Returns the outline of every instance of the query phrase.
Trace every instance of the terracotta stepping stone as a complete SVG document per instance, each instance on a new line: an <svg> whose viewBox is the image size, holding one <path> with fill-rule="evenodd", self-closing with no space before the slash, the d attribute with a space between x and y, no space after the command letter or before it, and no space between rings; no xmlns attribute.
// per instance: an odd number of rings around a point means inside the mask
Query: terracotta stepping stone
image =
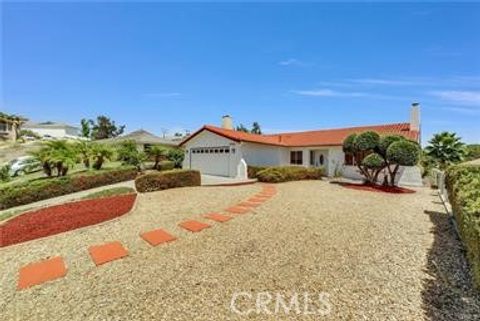
<svg viewBox="0 0 480 321"><path fill-rule="evenodd" d="M266 199L270 199L273 195L258 194L257 193L254 197Z"/></svg>
<svg viewBox="0 0 480 321"><path fill-rule="evenodd" d="M261 203L259 202L253 202L245 201L247 202L242 202L238 204L237 205L237 206L244 207L257 207L261 205Z"/></svg>
<svg viewBox="0 0 480 321"><path fill-rule="evenodd" d="M234 206L234 207L227 208L226 211L231 213L238 214L244 214L250 211L250 209L243 207L238 206Z"/></svg>
<svg viewBox="0 0 480 321"><path fill-rule="evenodd" d="M108 262L116 260L124 257L128 255L128 251L124 248L120 242L116 241L101 245L88 247L89 252L95 264L98 266Z"/></svg>
<svg viewBox="0 0 480 321"><path fill-rule="evenodd" d="M141 234L141 237L152 246L156 246L163 243L170 242L176 240L176 237L170 234L162 229L158 229L152 231Z"/></svg>
<svg viewBox="0 0 480 321"><path fill-rule="evenodd" d="M266 201L268 199L263 198L253 197L247 200L249 202L253 202L261 204L262 203Z"/></svg>
<svg viewBox="0 0 480 321"><path fill-rule="evenodd" d="M232 217L230 216L220 214L216 213L211 213L204 216L204 217L215 221L220 222L222 223L232 219Z"/></svg>
<svg viewBox="0 0 480 321"><path fill-rule="evenodd" d="M206 228L209 228L211 225L197 221L193 220L189 220L181 223L178 225L181 227L192 232L198 232Z"/></svg>
<svg viewBox="0 0 480 321"><path fill-rule="evenodd" d="M23 289L49 281L59 278L64 277L67 271L65 264L62 258L58 256L53 258L29 264L23 267L19 270L18 289Z"/></svg>

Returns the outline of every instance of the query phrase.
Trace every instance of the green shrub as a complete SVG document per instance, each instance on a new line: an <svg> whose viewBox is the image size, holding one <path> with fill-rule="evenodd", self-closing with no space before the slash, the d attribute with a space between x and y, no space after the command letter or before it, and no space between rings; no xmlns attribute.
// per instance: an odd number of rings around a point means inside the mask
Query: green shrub
<svg viewBox="0 0 480 321"><path fill-rule="evenodd" d="M149 173L138 177L135 181L135 185L138 192L149 192L162 190L167 189L180 187L195 186L200 186L201 182L201 177L199 171L191 170L173 170L169 171Z"/></svg>
<svg viewBox="0 0 480 321"><path fill-rule="evenodd" d="M472 267L472 274L478 288L480 288L480 166L470 165L458 165L449 168L446 172L446 184L449 196L449 202L451 203L453 212L459 231L461 238L465 245L467 251L467 255Z"/></svg>
<svg viewBox="0 0 480 321"><path fill-rule="evenodd" d="M123 165L131 166L135 166L139 170L143 169L144 162L147 158L145 153L138 150L137 147L136 142L132 140L128 140L120 143L117 147L117 160L122 162Z"/></svg>
<svg viewBox="0 0 480 321"><path fill-rule="evenodd" d="M137 169L130 167L109 170L95 171L55 178L46 178L33 181L29 181L22 183L9 185L0 189L0 209L4 209L16 206L27 204L46 199L72 193L97 187L134 179L137 175Z"/></svg>
<svg viewBox="0 0 480 321"><path fill-rule="evenodd" d="M309 168L298 166L287 166L283 167L271 167L264 170L258 172L257 175L258 180L262 182L275 183L285 182L289 181L306 180L314 180L319 179L323 176L324 172L323 168Z"/></svg>
<svg viewBox="0 0 480 321"><path fill-rule="evenodd" d="M255 166L250 166L250 164L247 168L248 178L257 178L257 173L260 171L267 169L269 167Z"/></svg>
<svg viewBox="0 0 480 321"><path fill-rule="evenodd" d="M413 166L417 164L420 158L421 149L419 147L417 143L406 140L400 140L395 142L394 142L388 147L386 156L390 162L404 166Z"/></svg>
<svg viewBox="0 0 480 321"><path fill-rule="evenodd" d="M172 161L160 161L158 165L158 170L162 171L171 170L175 168L175 163Z"/></svg>
<svg viewBox="0 0 480 321"><path fill-rule="evenodd" d="M378 133L372 131L368 131L358 135L355 140L355 148L361 151L366 151L373 150L379 146L380 142L380 137Z"/></svg>
<svg viewBox="0 0 480 321"><path fill-rule="evenodd" d="M363 165L368 168L371 169L383 168L385 165L385 161L379 154L373 153L368 155L362 160L362 165Z"/></svg>
<svg viewBox="0 0 480 321"><path fill-rule="evenodd" d="M167 159L173 162L176 169L177 168L182 168L182 165L185 157L185 153L184 150L177 148L171 148L167 153Z"/></svg>
<svg viewBox="0 0 480 321"><path fill-rule="evenodd" d="M0 167L0 182L7 182L11 180L10 173L11 169L9 165L7 164Z"/></svg>

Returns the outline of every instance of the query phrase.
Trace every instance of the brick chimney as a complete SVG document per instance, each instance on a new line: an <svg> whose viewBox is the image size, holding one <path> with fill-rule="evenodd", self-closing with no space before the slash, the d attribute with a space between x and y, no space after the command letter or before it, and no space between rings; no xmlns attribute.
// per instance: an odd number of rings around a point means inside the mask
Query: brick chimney
<svg viewBox="0 0 480 321"><path fill-rule="evenodd" d="M233 120L231 116L227 115L226 115L222 117L222 128L224 129L233 130Z"/></svg>
<svg viewBox="0 0 480 321"><path fill-rule="evenodd" d="M420 107L419 103L415 102L413 104L412 102L410 113L410 130L413 131L420 131Z"/></svg>

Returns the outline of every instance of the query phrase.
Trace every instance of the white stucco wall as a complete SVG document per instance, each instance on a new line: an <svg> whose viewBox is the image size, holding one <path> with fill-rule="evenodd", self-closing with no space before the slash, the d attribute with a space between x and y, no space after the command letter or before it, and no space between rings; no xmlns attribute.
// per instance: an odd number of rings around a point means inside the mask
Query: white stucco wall
<svg viewBox="0 0 480 321"><path fill-rule="evenodd" d="M289 149L287 148L268 145L252 143L245 142L241 144L241 149L242 155L248 165L255 166L276 166L285 165L289 163Z"/></svg>

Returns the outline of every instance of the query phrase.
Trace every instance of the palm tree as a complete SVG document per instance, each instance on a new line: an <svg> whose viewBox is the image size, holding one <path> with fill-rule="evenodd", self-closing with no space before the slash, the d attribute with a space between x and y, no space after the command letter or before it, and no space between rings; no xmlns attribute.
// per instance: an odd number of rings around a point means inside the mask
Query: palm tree
<svg viewBox="0 0 480 321"><path fill-rule="evenodd" d="M166 155L166 149L159 146L152 146L147 152L150 157L154 158L154 164L153 169L159 169L158 166L162 157Z"/></svg>
<svg viewBox="0 0 480 321"><path fill-rule="evenodd" d="M93 168L96 170L100 170L105 160L111 160L114 154L114 153L113 149L109 146L105 144L94 144L92 145L91 146L91 155L93 156L94 160Z"/></svg>
<svg viewBox="0 0 480 321"><path fill-rule="evenodd" d="M466 154L465 146L460 137L456 136L456 133L442 132L443 133L435 134L429 142L429 145L425 149L426 155L432 159L436 163L440 169L444 170L449 166L453 164L461 162L464 158Z"/></svg>
<svg viewBox="0 0 480 321"><path fill-rule="evenodd" d="M52 177L52 164L50 160L50 154L49 149L45 146L41 148L41 149L29 152L30 155L34 157L42 164L42 168L44 172L48 177Z"/></svg>
<svg viewBox="0 0 480 321"><path fill-rule="evenodd" d="M74 166L77 160L77 154L75 148L65 140L61 140L57 141L50 141L46 143L46 147L49 161L53 164L57 171L57 176L64 176L67 174L70 167Z"/></svg>
<svg viewBox="0 0 480 321"><path fill-rule="evenodd" d="M90 161L92 154L92 147L90 143L86 141L80 141L76 143L75 148L85 167L85 168L89 169L90 167Z"/></svg>

